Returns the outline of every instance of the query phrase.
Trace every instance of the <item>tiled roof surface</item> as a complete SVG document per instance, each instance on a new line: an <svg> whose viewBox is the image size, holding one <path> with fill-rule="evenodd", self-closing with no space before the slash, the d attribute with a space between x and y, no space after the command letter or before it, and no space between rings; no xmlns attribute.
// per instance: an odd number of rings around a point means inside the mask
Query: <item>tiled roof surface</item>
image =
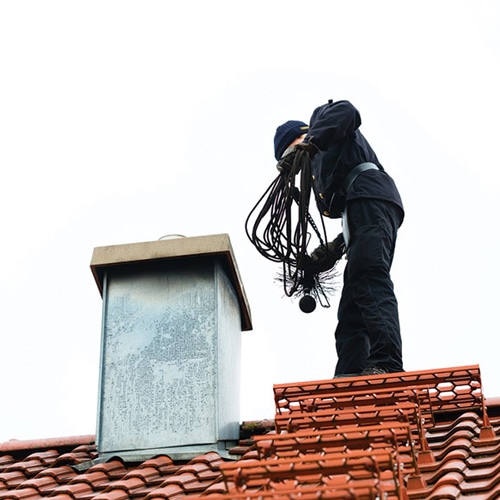
<svg viewBox="0 0 500 500"><path fill-rule="evenodd" d="M235 461L226 460L213 451L186 462L174 462L168 456L160 455L140 463L125 463L117 457L101 463L92 436L34 441L9 441L0 445L0 500L36 500L44 498L55 500L176 500L194 498L235 499L450 499L473 498L479 500L492 500L500 497L500 409L497 401L486 401L483 395L479 367L472 366L372 376L368 379L359 377L276 385L274 389L276 414L272 431L241 442L241 446L233 450Z"/></svg>

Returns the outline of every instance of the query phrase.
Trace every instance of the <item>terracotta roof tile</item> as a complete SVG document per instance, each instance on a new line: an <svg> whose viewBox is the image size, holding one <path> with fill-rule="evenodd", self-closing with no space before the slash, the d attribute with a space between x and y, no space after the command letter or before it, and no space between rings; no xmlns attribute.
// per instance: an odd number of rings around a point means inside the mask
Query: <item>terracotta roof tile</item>
<svg viewBox="0 0 500 500"><path fill-rule="evenodd" d="M159 471L163 468L170 467L174 465L174 463L170 458L170 457L163 455L161 455L154 458L146 460L141 466L142 467L147 467L149 466L157 468Z"/></svg>
<svg viewBox="0 0 500 500"><path fill-rule="evenodd" d="M80 482L85 483L91 486L95 490L103 489L107 485L109 485L110 481L107 475L102 471L89 471L73 478L69 483Z"/></svg>
<svg viewBox="0 0 500 500"><path fill-rule="evenodd" d="M144 484L149 485L156 484L162 481L162 477L158 469L154 467L146 467L142 466L130 471L124 476L125 480L132 478L140 478Z"/></svg>
<svg viewBox="0 0 500 500"><path fill-rule="evenodd" d="M177 485L185 491L200 490L200 482L195 475L189 472L184 472L171 476L165 480L162 484L163 487L169 485Z"/></svg>
<svg viewBox="0 0 500 500"><path fill-rule="evenodd" d="M6 491L2 491L0 494L0 498L5 499L13 498L13 499L17 498L40 497L36 490L32 488L25 488L21 487L14 490Z"/></svg>
<svg viewBox="0 0 500 500"><path fill-rule="evenodd" d="M68 494L62 493L57 493L59 494L54 494L50 495L50 499L53 500L72 500L72 496Z"/></svg>
<svg viewBox="0 0 500 500"><path fill-rule="evenodd" d="M209 467L204 463L200 462L196 463L197 462L193 462L184 466L183 467L183 471L195 475L198 480L212 480L220 476L220 471L218 467L214 469L213 467Z"/></svg>
<svg viewBox="0 0 500 500"><path fill-rule="evenodd" d="M14 439L0 444L0 453L10 453L20 451L24 453L36 450L48 450L53 449L62 450L67 448L72 449L87 445L94 445L95 437L94 435L83 435L81 436L65 437L23 441Z"/></svg>
<svg viewBox="0 0 500 500"><path fill-rule="evenodd" d="M74 469L66 465L62 465L64 466L52 467L48 468L41 471L37 474L37 477L41 477L48 476L52 477L59 484L64 484L68 483L71 479L77 475L77 473Z"/></svg>
<svg viewBox="0 0 500 500"><path fill-rule="evenodd" d="M128 493L125 489L119 488L107 490L93 497L96 500L124 500L130 498Z"/></svg>
<svg viewBox="0 0 500 500"><path fill-rule="evenodd" d="M10 472L4 472L0 473L0 485L5 485L7 489L11 489L16 487L24 482L27 478L23 471L18 469Z"/></svg>
<svg viewBox="0 0 500 500"><path fill-rule="evenodd" d="M11 464L15 462L16 461L12 455L6 454L4 455L0 455L0 471L6 466Z"/></svg>
<svg viewBox="0 0 500 500"><path fill-rule="evenodd" d="M170 500L184 494L184 489L177 484L167 484L167 485L157 488L152 492L148 493L144 499L150 500L157 499L168 499Z"/></svg>
<svg viewBox="0 0 500 500"><path fill-rule="evenodd" d="M24 442L14 441L0 444L0 500L187 500L193 498L228 499L327 499L384 497L388 499L457 499L469 497L479 500L500 499L500 398L487 406L482 393L479 366L472 366L381 375L365 379L359 377L275 385L276 415L273 428L267 421L242 425L242 440L232 451L236 460L226 460L214 452L203 454L187 463L173 461L167 456L161 455L139 463L128 463L116 458L100 463L93 438L85 436Z"/></svg>
<svg viewBox="0 0 500 500"><path fill-rule="evenodd" d="M67 464L71 465L88 462L95 458L96 454L89 454L85 452L70 452L62 455L58 457L57 464L60 465Z"/></svg>
<svg viewBox="0 0 500 500"><path fill-rule="evenodd" d="M214 452L210 452L199 456L191 460L191 464L199 463L203 463L207 465L213 469L218 469L221 463L224 463L224 461L218 453Z"/></svg>
<svg viewBox="0 0 500 500"><path fill-rule="evenodd" d="M211 484L207 487L205 491L205 495L216 495L225 494L227 493L227 489L226 485L223 481L219 481ZM231 482L231 486L235 486L232 484Z"/></svg>
<svg viewBox="0 0 500 500"><path fill-rule="evenodd" d="M5 500L9 499L16 500L24 500L42 498L38 491L34 488L26 488L22 487L24 488L19 488L12 491L0 492L0 499Z"/></svg>
<svg viewBox="0 0 500 500"><path fill-rule="evenodd" d="M51 477L47 476L40 476L42 477L37 477L27 480L23 483L23 487L31 487L36 489L41 496L45 494L51 493L59 484Z"/></svg>
<svg viewBox="0 0 500 500"><path fill-rule="evenodd" d="M127 472L127 470L123 462L117 459L113 459L108 462L96 464L91 467L88 472L103 472L107 476L109 480L117 480L122 478Z"/></svg>
<svg viewBox="0 0 500 500"><path fill-rule="evenodd" d="M17 471L23 471L26 476L30 477L43 470L46 468L46 464L41 461L37 459L33 459L31 460L26 460L14 463L8 466L4 469L6 472Z"/></svg>
<svg viewBox="0 0 500 500"><path fill-rule="evenodd" d="M86 483L78 482L73 482L68 484L59 486L54 489L54 494L63 494L68 495L75 499L80 498L89 494L93 492L91 486Z"/></svg>
<svg viewBox="0 0 500 500"><path fill-rule="evenodd" d="M122 489L128 492L130 496L133 490L143 489L145 485L145 481L137 477L131 477L127 479L123 479L116 481L114 481L110 487L110 489ZM108 491L110 490L105 490Z"/></svg>

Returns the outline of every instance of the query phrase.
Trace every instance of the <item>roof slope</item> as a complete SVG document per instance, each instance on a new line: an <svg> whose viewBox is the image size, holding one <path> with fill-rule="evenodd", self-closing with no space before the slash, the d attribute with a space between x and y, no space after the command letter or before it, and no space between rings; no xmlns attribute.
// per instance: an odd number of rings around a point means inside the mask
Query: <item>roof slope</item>
<svg viewBox="0 0 500 500"><path fill-rule="evenodd" d="M235 461L226 461L214 452L199 456L187 463L174 462L165 454L140 463L125 463L117 457L100 463L93 436L37 441L10 441L0 445L0 500L35 500L46 498L61 500L145 500L201 498L207 496L211 499L343 499L347 498L426 499L456 499L473 497L478 500L500 499L500 419L497 404L487 406L482 390L479 366L471 366L373 376L369 378L355 377L274 386L276 409L274 432L255 436L235 450Z"/></svg>

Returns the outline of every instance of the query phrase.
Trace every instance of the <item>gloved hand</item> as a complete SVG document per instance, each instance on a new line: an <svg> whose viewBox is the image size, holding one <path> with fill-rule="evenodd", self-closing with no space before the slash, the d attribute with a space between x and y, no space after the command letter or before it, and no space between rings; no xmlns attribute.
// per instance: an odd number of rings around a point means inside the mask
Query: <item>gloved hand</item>
<svg viewBox="0 0 500 500"><path fill-rule="evenodd" d="M284 152L282 156L278 162L276 168L277 166L278 171L283 172L290 172L292 168L297 152L297 149L294 150L295 146L291 146Z"/></svg>
<svg viewBox="0 0 500 500"><path fill-rule="evenodd" d="M314 268L314 272L324 272L334 267L337 261L341 259L345 252L345 244L342 232L341 233L331 242L327 243L327 245L322 245L318 247L312 252L311 257L312 264Z"/></svg>
<svg viewBox="0 0 500 500"><path fill-rule="evenodd" d="M291 146L285 150L282 156L277 165L277 169L281 172L281 171L285 171L289 172L292 168L295 157L298 151L304 151L308 153L311 159L319 150L314 144L310 143L306 143L302 142Z"/></svg>
<svg viewBox="0 0 500 500"><path fill-rule="evenodd" d="M296 148L296 150L300 150L308 152L311 158L319 152L319 148L314 144L311 142L302 142L292 146L292 148Z"/></svg>

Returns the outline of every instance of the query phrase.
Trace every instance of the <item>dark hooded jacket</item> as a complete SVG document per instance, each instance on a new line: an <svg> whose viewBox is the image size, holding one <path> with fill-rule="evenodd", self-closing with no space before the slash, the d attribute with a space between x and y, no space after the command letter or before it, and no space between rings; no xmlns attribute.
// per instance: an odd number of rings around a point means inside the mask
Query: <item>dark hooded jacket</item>
<svg viewBox="0 0 500 500"><path fill-rule="evenodd" d="M372 148L359 130L361 119L359 112L349 101L344 100L335 102L330 101L326 104L316 108L311 117L309 130L304 142L310 142L317 146L319 153L313 156L311 165L313 177L313 186L318 207L323 214L332 218L339 218L344 210L347 201L362 198L368 198L388 201L397 205L403 210L403 205L397 188L393 180L385 171ZM341 187L347 175L358 165L366 162L370 162L378 166L379 170L367 170L358 176L347 193L342 192Z"/></svg>

